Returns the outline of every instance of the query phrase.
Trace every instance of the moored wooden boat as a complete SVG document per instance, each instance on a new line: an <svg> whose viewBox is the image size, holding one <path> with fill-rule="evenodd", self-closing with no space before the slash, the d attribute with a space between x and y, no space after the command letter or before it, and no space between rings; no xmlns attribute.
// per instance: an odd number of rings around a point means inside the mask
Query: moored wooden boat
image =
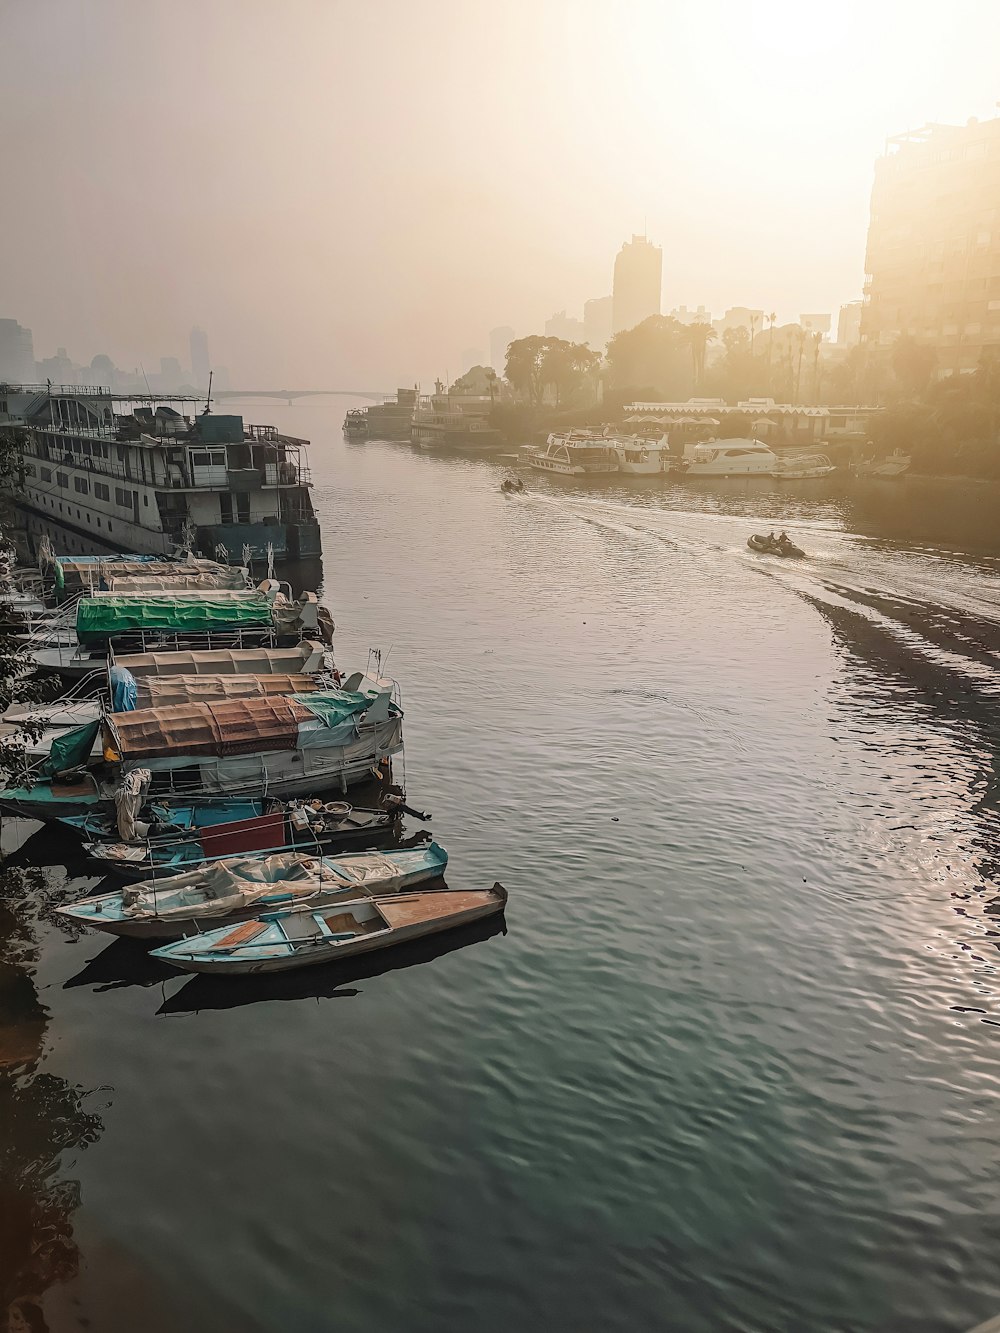
<svg viewBox="0 0 1000 1333"><path fill-rule="evenodd" d="M370 895L402 892L413 885L441 878L447 868L447 852L435 842L425 847L403 851L362 853L335 858L311 856L299 852L221 861L185 872L165 881L148 881L110 893L91 896L56 910L67 919L111 934L150 939L177 939L197 931L244 922L269 909L302 910L325 909L329 904Z"/></svg>
<svg viewBox="0 0 1000 1333"><path fill-rule="evenodd" d="M360 809L342 801L316 802L294 806L272 803L277 808L226 822L215 821L198 829L137 841L100 841L85 843L84 850L96 871L113 874L128 881L167 878L197 866L243 854L269 855L294 850L315 852L374 846L398 832L402 821L399 809Z"/></svg>
<svg viewBox="0 0 1000 1333"><path fill-rule="evenodd" d="M321 910L294 910L269 913L234 927L224 927L159 947L150 954L184 971L236 975L272 973L321 964L384 948L476 921L505 910L508 893L498 882L488 891L439 890L384 896L336 904Z"/></svg>

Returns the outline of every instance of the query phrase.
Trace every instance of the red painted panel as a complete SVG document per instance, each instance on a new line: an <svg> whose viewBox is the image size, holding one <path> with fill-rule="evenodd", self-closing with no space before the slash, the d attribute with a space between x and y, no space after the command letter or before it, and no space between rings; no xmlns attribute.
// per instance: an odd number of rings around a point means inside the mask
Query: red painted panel
<svg viewBox="0 0 1000 1333"><path fill-rule="evenodd" d="M249 819L219 824L202 830L199 838L206 857L222 856L238 852L247 852L283 846L290 840L286 832L284 812L278 812Z"/></svg>

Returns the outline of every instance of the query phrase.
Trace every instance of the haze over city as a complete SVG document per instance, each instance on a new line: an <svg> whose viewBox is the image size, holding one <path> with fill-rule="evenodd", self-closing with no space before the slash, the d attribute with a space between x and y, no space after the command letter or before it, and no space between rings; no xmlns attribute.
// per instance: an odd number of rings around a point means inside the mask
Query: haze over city
<svg viewBox="0 0 1000 1333"><path fill-rule="evenodd" d="M384 387L461 372L463 348L486 347L489 328L539 333L550 314L610 292L612 259L625 239L644 230L663 250L663 307L753 305L791 319L860 298L872 168L886 137L925 122L994 114L1000 11L963 3L949 6L947 27L928 3L849 3L820 13L792 3L605 3L595 0L530 3L289 3L280 7L222 0L136 6L120 0L27 4L0 2L7 197L0 279L4 314L32 328L39 359L63 346L78 361L103 352L125 368L186 354L192 324L204 326L234 385Z"/></svg>

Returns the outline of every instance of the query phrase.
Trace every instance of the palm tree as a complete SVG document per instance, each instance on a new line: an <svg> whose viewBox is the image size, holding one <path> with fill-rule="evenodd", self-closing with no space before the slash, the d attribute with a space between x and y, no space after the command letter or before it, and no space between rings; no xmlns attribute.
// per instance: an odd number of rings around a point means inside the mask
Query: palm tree
<svg viewBox="0 0 1000 1333"><path fill-rule="evenodd" d="M773 330L776 319L776 312L773 311L766 316L769 322L769 335L767 353L767 378L769 391L771 384L771 364L773 337Z"/></svg>
<svg viewBox="0 0 1000 1333"><path fill-rule="evenodd" d="M822 338L821 332L816 332L811 335L811 339L813 346L813 375L814 397L817 405L819 401L820 368L819 367Z"/></svg>
<svg viewBox="0 0 1000 1333"><path fill-rule="evenodd" d="M794 384L794 402L799 403L799 392L800 386L801 368L806 338L806 330L800 326L796 332L796 337L798 344L798 350L796 370Z"/></svg>
<svg viewBox="0 0 1000 1333"><path fill-rule="evenodd" d="M754 343L756 326L759 318L757 314L750 314L750 355L752 361L754 352Z"/></svg>
<svg viewBox="0 0 1000 1333"><path fill-rule="evenodd" d="M703 375L707 344L716 339L716 332L711 324L698 322L687 326L684 336L691 350L695 387L700 387Z"/></svg>

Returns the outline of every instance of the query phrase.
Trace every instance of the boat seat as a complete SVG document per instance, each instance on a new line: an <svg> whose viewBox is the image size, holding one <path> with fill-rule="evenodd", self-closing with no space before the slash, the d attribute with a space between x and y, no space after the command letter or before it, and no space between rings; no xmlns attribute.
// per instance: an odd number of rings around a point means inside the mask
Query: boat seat
<svg viewBox="0 0 1000 1333"><path fill-rule="evenodd" d="M268 923L260 920L251 920L240 925L219 940L210 947L214 950L221 950L228 949L247 942L251 940L264 931L268 929Z"/></svg>
<svg viewBox="0 0 1000 1333"><path fill-rule="evenodd" d="M313 913L313 918L320 930L321 935L325 938L352 938L358 931L358 924L351 913L341 913L326 919L321 912Z"/></svg>

